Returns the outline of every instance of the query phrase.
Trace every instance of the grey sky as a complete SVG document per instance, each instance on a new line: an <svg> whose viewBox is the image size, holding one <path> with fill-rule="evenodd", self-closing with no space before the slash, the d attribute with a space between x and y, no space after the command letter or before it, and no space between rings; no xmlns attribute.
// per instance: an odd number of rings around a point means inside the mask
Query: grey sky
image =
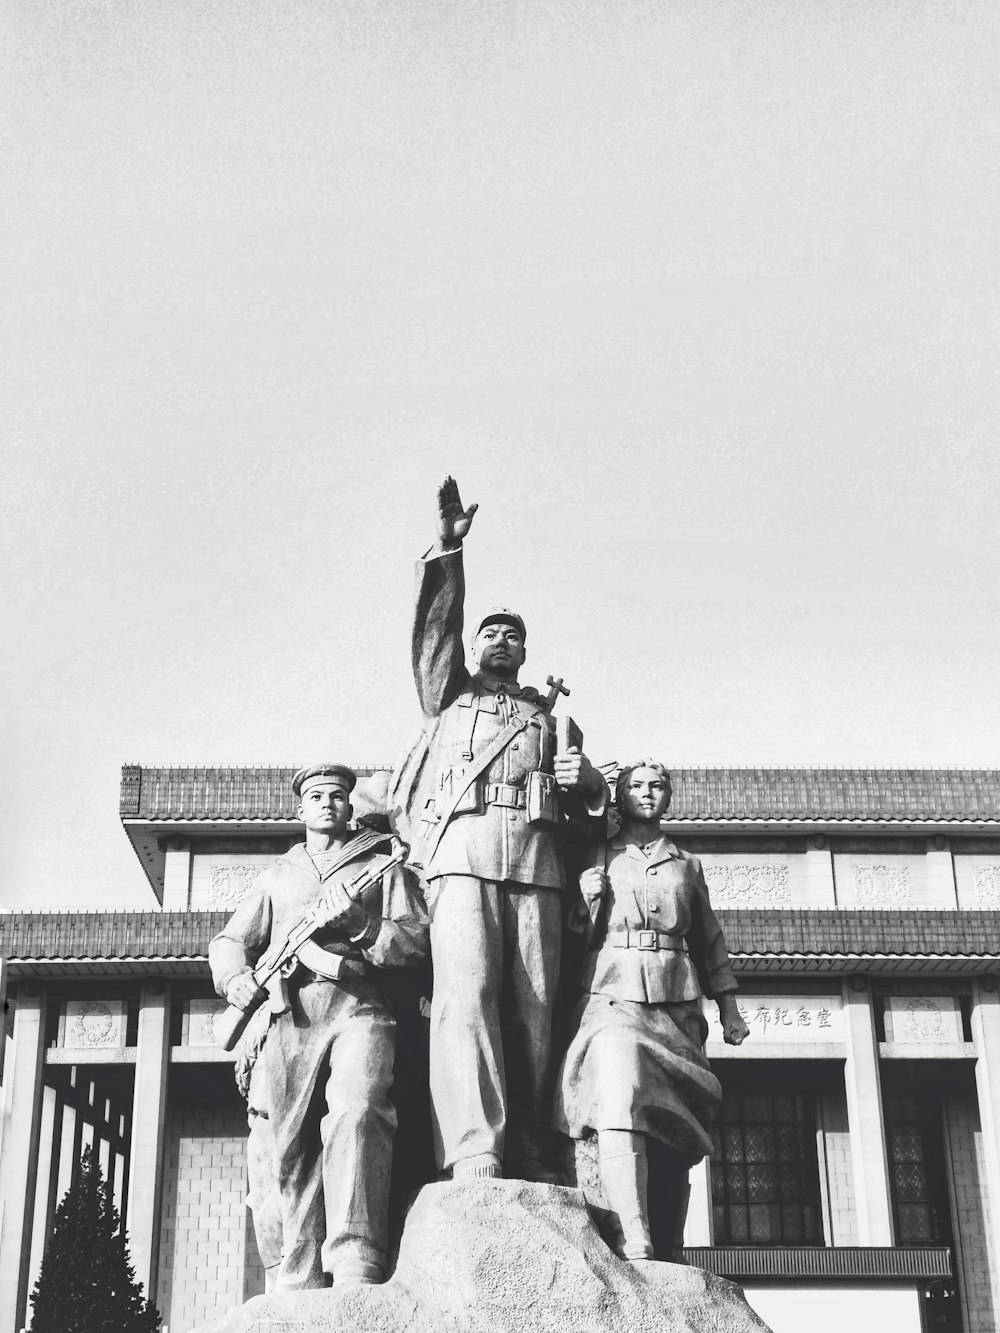
<svg viewBox="0 0 1000 1333"><path fill-rule="evenodd" d="M149 890L116 820L120 763L230 764L392 760L417 723L407 649L412 560L429 541L435 483L448 470L481 506L468 548L471 604L513 603L528 619L528 680L563 674L595 759L654 752L677 764L995 766L998 734L998 357L1000 114L998 12L994 3L466 3L289 3L54 0L6 6L5 193L3 563L7 585L0 905L146 902Z"/></svg>

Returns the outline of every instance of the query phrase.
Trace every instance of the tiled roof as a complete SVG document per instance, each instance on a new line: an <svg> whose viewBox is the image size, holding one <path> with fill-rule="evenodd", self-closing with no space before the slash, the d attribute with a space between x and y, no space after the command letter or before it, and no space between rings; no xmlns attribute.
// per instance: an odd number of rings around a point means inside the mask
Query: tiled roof
<svg viewBox="0 0 1000 1333"><path fill-rule="evenodd" d="M669 815L670 822L732 820L939 822L1000 821L1000 770L936 769L795 769L681 768L673 770L674 797ZM155 819L293 819L297 803L289 787L295 768L171 768L128 765L122 769L121 810L122 818ZM363 767L358 773L366 774L375 770Z"/></svg>
<svg viewBox="0 0 1000 1333"><path fill-rule="evenodd" d="M231 913L224 911L159 912L155 911L116 911L13 913L0 915L0 952L11 960L31 959L37 961L79 960L202 959L206 957L208 943L227 921Z"/></svg>
<svg viewBox="0 0 1000 1333"><path fill-rule="evenodd" d="M672 772L674 794L670 820L748 819L882 821L992 821L1000 819L1000 770L926 769L677 769Z"/></svg>
<svg viewBox="0 0 1000 1333"><path fill-rule="evenodd" d="M231 768L147 767L127 765L122 768L120 817L141 819L294 820L298 802L291 790L291 780L298 766L276 768L266 767ZM355 769L361 777L376 771L369 766Z"/></svg>
<svg viewBox="0 0 1000 1333"><path fill-rule="evenodd" d="M919 958L1000 959L1000 913L988 911L871 911L722 909L717 913L733 957L786 955ZM205 959L209 939L222 928L230 913L222 911L121 912L12 913L0 916L0 951L12 961L46 962L91 960Z"/></svg>
<svg viewBox="0 0 1000 1333"><path fill-rule="evenodd" d="M1000 912L981 910L862 911L801 909L721 909L717 913L732 955L858 956L862 958L881 956L913 957L1000 958Z"/></svg>

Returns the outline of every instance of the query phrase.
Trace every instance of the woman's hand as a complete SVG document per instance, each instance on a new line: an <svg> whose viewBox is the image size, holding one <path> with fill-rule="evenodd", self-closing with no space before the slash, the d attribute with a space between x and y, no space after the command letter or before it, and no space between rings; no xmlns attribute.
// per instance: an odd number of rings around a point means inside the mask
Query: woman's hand
<svg viewBox="0 0 1000 1333"><path fill-rule="evenodd" d="M609 878L606 871L596 868L591 868L582 873L579 881L581 894L590 909L602 900L609 887Z"/></svg>
<svg viewBox="0 0 1000 1333"><path fill-rule="evenodd" d="M749 1036L749 1028L740 1013L737 1000L734 994L728 993L718 997L717 1001L724 1040L727 1044L738 1046Z"/></svg>

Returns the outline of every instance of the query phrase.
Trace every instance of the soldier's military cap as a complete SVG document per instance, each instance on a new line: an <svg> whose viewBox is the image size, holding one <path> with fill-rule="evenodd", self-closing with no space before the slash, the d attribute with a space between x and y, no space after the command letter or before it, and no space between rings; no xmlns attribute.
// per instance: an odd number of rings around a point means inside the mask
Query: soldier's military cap
<svg viewBox="0 0 1000 1333"><path fill-rule="evenodd" d="M303 789L313 784L313 779L336 779L344 784L349 794L357 783L357 774L347 766L335 763L309 765L298 770L292 778L292 790L296 797L301 797Z"/></svg>
<svg viewBox="0 0 1000 1333"><path fill-rule="evenodd" d="M521 616L511 608L496 606L489 609L479 620L472 637L474 639L485 626L491 624L507 624L517 629L520 633L523 641L526 636L525 625Z"/></svg>

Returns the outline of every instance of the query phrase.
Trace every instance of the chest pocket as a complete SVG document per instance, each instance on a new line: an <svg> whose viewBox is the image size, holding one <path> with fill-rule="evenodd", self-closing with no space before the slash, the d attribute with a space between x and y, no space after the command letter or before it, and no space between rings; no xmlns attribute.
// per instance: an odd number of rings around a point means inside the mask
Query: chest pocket
<svg viewBox="0 0 1000 1333"><path fill-rule="evenodd" d="M466 787L468 771L473 767L474 745L482 749L488 744L495 727L479 727L480 735L476 736L477 723L480 713L493 715L496 724L498 709L496 699L491 695L479 695L470 690L460 696L450 718L453 728L446 753L451 762L443 765L438 774L436 794L434 802L435 813L449 805L455 791L461 787L466 789L454 812L454 816L485 813L485 786L483 774Z"/></svg>

